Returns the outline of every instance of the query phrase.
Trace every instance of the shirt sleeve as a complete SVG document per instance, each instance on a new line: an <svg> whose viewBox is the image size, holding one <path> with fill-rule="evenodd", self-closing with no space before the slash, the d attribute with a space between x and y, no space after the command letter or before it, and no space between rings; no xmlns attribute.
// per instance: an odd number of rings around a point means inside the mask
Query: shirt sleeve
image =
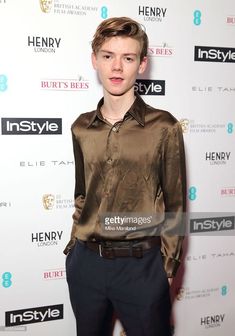
<svg viewBox="0 0 235 336"><path fill-rule="evenodd" d="M75 206L75 210L72 217L73 218L73 222L70 239L69 243L68 243L63 252L67 255L74 245L76 241L77 237L76 238L77 225L84 205L85 197L85 184L84 165L84 161L82 151L79 142L73 132L72 133L72 137L73 149L75 165L75 189L74 196L75 200L74 204Z"/></svg>
<svg viewBox="0 0 235 336"><path fill-rule="evenodd" d="M180 123L176 122L175 124L167 129L165 136L163 139L161 173L161 186L163 194L165 209L165 219L161 231L161 251L163 256L164 266L168 277L174 277L179 266L182 252L182 245L184 237L186 225L186 218L185 214L186 208L186 178L185 155L184 144L182 130Z"/></svg>

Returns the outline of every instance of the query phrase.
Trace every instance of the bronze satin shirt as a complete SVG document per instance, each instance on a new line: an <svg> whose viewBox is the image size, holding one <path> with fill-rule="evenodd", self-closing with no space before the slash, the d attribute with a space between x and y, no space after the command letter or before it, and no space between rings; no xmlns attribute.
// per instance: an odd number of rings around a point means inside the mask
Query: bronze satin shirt
<svg viewBox="0 0 235 336"><path fill-rule="evenodd" d="M136 95L135 101L122 120L112 125L103 118L100 109L103 104L103 98L98 104L97 109L91 112L81 114L71 127L75 162L75 211L73 215L73 223L71 238L64 251L66 255L75 243L76 239L97 241L102 240L127 240L159 235L161 239L161 250L163 257L165 269L168 277L174 276L179 265L182 248L185 206L186 200L186 179L184 146L181 125L169 112L153 108L145 103L140 96ZM146 216L154 213L159 214L154 222L137 225L136 231L106 231L102 219L103 214L136 214ZM165 216L168 212L169 216Z"/></svg>

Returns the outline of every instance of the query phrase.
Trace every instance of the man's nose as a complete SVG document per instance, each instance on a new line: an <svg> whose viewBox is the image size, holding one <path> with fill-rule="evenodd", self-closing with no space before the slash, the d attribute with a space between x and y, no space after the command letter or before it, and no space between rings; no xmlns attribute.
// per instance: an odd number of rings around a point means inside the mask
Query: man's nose
<svg viewBox="0 0 235 336"><path fill-rule="evenodd" d="M123 69L122 62L121 58L117 57L115 58L114 58L112 66L112 70L117 71L123 71L121 70Z"/></svg>

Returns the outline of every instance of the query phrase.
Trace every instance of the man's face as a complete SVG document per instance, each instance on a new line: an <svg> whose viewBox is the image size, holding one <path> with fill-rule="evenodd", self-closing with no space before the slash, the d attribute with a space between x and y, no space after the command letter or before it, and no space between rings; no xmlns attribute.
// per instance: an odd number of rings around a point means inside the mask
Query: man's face
<svg viewBox="0 0 235 336"><path fill-rule="evenodd" d="M133 91L137 75L143 73L147 64L147 60L146 56L140 63L140 43L136 40L132 38L119 36L108 38L96 54L92 53L92 62L94 69L96 69L105 92L115 96L120 96L128 92L133 89Z"/></svg>

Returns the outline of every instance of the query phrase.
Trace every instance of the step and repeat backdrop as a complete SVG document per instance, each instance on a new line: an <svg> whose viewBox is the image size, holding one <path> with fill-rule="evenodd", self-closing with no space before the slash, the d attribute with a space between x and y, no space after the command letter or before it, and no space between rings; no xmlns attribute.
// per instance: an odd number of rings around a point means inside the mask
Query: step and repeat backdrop
<svg viewBox="0 0 235 336"><path fill-rule="evenodd" d="M70 126L79 114L94 109L103 92L91 63L91 41L97 25L104 19L114 16L129 16L141 23L149 36L149 67L145 74L138 78L135 87L145 101L156 107L170 111L181 123L184 134L188 171L188 233L185 239L183 260L179 272L171 290L173 303L172 326L174 336L232 335L234 329L235 309L235 238L234 233L235 187L234 173L235 161L235 75L235 0L212 1L166 0L104 0L0 0L0 209L0 334L7 335L52 336L76 336L75 323L69 300L65 271L63 250L69 238L72 223L74 180L74 166ZM118 320L113 331L115 336L125 335Z"/></svg>

